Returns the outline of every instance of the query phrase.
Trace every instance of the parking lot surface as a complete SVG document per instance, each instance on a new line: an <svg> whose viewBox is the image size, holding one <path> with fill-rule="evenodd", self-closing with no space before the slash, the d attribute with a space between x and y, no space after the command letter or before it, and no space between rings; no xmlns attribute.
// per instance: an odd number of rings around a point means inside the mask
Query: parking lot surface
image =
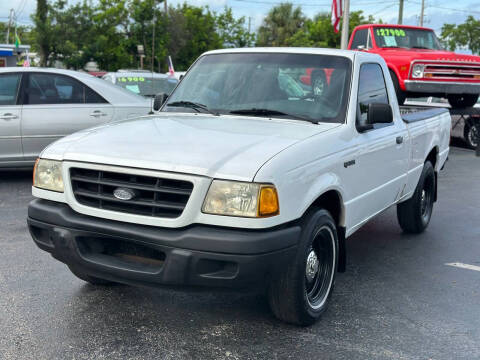
<svg viewBox="0 0 480 360"><path fill-rule="evenodd" d="M394 207L373 220L347 240L348 262L347 272L339 274L331 305L320 322L311 327L303 328L284 324L273 318L263 293L217 290L166 288L154 289L125 286L95 287L76 279L64 265L37 248L31 239L26 226L27 205L31 198L31 171L0 171L0 359L300 359L480 359L480 272L474 269L480 265L480 159L472 151L452 147L450 158L439 178L439 200L435 205L432 220L426 233L415 236L401 234ZM445 264L460 263L474 266L466 269Z"/></svg>

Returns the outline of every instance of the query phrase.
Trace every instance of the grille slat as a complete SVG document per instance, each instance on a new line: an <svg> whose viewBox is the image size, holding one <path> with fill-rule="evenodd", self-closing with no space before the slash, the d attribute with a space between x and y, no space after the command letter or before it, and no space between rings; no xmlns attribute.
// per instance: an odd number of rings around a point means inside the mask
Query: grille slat
<svg viewBox="0 0 480 360"><path fill-rule="evenodd" d="M120 173L78 168L70 168L70 178L75 198L80 204L101 209L157 217L175 218L181 215L188 201L194 186L190 181ZM122 200L115 197L113 193L116 188L126 188L131 190L136 194L132 200Z"/></svg>
<svg viewBox="0 0 480 360"><path fill-rule="evenodd" d="M106 185L118 187L128 187L132 189L140 190L144 190L157 192L161 192L173 194L186 195L191 195L191 190L179 188L175 188L160 186L151 187L149 186L145 186L129 182L114 181L108 180L98 180L89 178L84 176L80 176L76 175L71 177L71 180L74 181L88 182L97 184L102 185Z"/></svg>

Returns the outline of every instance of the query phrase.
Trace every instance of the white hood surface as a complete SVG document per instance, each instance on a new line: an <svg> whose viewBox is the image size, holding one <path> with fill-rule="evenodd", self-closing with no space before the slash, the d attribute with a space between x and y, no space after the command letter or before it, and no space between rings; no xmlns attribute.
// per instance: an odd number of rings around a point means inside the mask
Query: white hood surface
<svg viewBox="0 0 480 360"><path fill-rule="evenodd" d="M261 166L279 152L301 140L340 125L323 123L317 124L301 121L222 115L161 113L152 116L110 124L82 131L63 138L45 149L41 156L45 158L103 164L191 174L217 178L251 181Z"/></svg>

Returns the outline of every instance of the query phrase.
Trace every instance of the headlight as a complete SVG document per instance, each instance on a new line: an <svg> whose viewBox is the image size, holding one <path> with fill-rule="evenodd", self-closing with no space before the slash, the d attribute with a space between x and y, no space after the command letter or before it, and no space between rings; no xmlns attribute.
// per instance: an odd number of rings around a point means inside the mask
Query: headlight
<svg viewBox="0 0 480 360"><path fill-rule="evenodd" d="M412 77L415 78L422 78L424 74L424 65L422 64L416 64L413 66L412 73Z"/></svg>
<svg viewBox="0 0 480 360"><path fill-rule="evenodd" d="M43 159L37 159L34 169L33 180L33 186L44 189L59 192L64 192L64 187L62 173L62 162L58 161Z"/></svg>
<svg viewBox="0 0 480 360"><path fill-rule="evenodd" d="M273 216L279 214L279 204L276 190L273 185L253 183L213 180L203 204L202 210L204 213L233 216L246 217L264 217Z"/></svg>

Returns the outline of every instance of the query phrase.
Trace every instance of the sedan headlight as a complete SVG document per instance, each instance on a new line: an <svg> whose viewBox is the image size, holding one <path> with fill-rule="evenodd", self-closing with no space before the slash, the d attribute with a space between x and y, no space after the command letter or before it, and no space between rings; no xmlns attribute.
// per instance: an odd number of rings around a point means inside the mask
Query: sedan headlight
<svg viewBox="0 0 480 360"><path fill-rule="evenodd" d="M276 190L274 185L253 183L213 180L203 204L202 211L209 214L223 215L245 217L267 217L279 214L279 204Z"/></svg>
<svg viewBox="0 0 480 360"><path fill-rule="evenodd" d="M34 169L33 180L33 186L44 189L59 192L64 192L64 187L62 173L62 161L57 161L45 159L37 159Z"/></svg>
<svg viewBox="0 0 480 360"><path fill-rule="evenodd" d="M424 65L422 64L416 64L413 66L412 73L412 77L415 78L422 78L424 75Z"/></svg>

